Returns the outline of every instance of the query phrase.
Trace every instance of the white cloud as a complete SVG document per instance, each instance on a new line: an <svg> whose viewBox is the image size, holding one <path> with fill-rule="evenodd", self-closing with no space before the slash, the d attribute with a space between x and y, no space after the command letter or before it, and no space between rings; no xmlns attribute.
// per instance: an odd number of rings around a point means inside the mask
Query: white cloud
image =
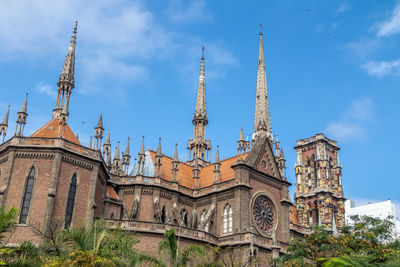
<svg viewBox="0 0 400 267"><path fill-rule="evenodd" d="M184 22L199 21L211 19L211 15L206 12L205 5L205 0L196 0L186 1L176 0L172 1L166 11L166 14L171 21L178 22Z"/></svg>
<svg viewBox="0 0 400 267"><path fill-rule="evenodd" d="M391 61L370 61L366 63L361 65L362 68L367 71L367 73L371 76L379 77L380 78L385 76L395 74L393 75L398 75L400 72L400 60L395 60Z"/></svg>
<svg viewBox="0 0 400 267"><path fill-rule="evenodd" d="M391 14L389 18L372 28L378 28L376 35L379 37L389 36L395 34L400 33L400 4L398 4L395 8Z"/></svg>
<svg viewBox="0 0 400 267"><path fill-rule="evenodd" d="M113 1L99 0L80 1L76 0L60 0L56 1L38 0L33 1L27 0L14 1L10 0L2 0L0 4L0 60L21 60L54 59L55 54L61 59L66 53L75 20L78 20L76 75L79 79L78 92L85 93L95 90L102 90L105 80L120 88L125 88L124 83L129 82L149 79L151 71L149 65L158 61L167 61L175 66L184 65L186 60L182 58L191 48L198 38L186 34L182 34L166 29L163 22L144 6L142 1L117 0ZM188 4L186 2L174 1L170 8L169 14L171 19L177 22L190 19L203 20L212 17L205 12L205 1L193 1ZM215 55L219 65L227 68L236 60L232 53L221 45L214 45L218 51ZM41 88L43 93L48 88ZM61 61L59 64L61 72Z"/></svg>
<svg viewBox="0 0 400 267"><path fill-rule="evenodd" d="M349 10L350 8L351 7L346 4L343 3L337 8L336 13L343 13Z"/></svg>
<svg viewBox="0 0 400 267"><path fill-rule="evenodd" d="M324 130L328 136L341 141L363 141L367 136L367 124L374 119L373 108L373 102L371 98L362 98L353 101L348 109L343 113L341 118L338 121L330 122Z"/></svg>
<svg viewBox="0 0 400 267"><path fill-rule="evenodd" d="M47 95L54 98L56 95L56 89L54 89L49 85L42 82L41 82L37 84L34 90L35 91L40 93L43 94Z"/></svg>

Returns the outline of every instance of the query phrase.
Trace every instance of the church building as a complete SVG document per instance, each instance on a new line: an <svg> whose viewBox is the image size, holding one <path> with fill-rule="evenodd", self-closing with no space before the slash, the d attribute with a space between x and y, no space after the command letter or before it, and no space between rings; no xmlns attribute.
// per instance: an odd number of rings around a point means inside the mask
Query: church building
<svg viewBox="0 0 400 267"><path fill-rule="evenodd" d="M57 218L62 218L64 228L84 222L88 225L103 217L112 229L119 226L130 233L140 234L140 251L157 255L157 245L163 238L165 230L174 228L182 245L193 243L211 244L222 247L232 247L240 257L247 259L260 255L278 256L286 251L291 238L304 235L312 225L323 224L333 231L343 224L343 193L337 143L320 134L297 142L295 201L293 206L289 194L290 183L286 177L286 162L280 142L274 139L271 126L263 45L263 33L259 33L259 42L256 98L254 110L254 128L251 140L245 139L242 128L238 132L237 153L226 159L220 158L218 145L215 158L211 158L211 142L206 135L208 120L206 101L206 85L204 47L200 65L200 73L193 119L193 136L188 138L186 160L179 159L177 144L173 158L163 154L161 137L155 151L146 149L144 137L136 161L132 163L129 138L123 152L118 141L112 153L109 130L105 135L102 116L94 130L94 138L88 146L83 145L68 124L69 105L74 87L74 71L77 27L76 23L58 83L58 93L52 116L48 122L30 136L24 136L24 128L28 120L28 94L17 116L17 126L11 138L3 140L7 133L9 111L0 125L3 142L0 146L0 202L2 206L18 208L18 225L9 242L15 245L27 240L38 243L40 239L31 230L32 225L44 229Z"/></svg>

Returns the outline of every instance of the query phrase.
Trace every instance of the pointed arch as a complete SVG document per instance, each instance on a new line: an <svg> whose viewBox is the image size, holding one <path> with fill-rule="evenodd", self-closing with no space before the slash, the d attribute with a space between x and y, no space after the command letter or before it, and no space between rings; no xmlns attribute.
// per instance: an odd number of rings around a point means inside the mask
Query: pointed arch
<svg viewBox="0 0 400 267"><path fill-rule="evenodd" d="M231 205L227 203L224 207L223 214L223 233L230 233L232 232L233 224L233 213Z"/></svg>
<svg viewBox="0 0 400 267"><path fill-rule="evenodd" d="M67 228L71 225L74 207L76 194L77 184L77 177L75 172L72 177L70 182L70 186L68 196L66 211L65 218L65 228Z"/></svg>
<svg viewBox="0 0 400 267"><path fill-rule="evenodd" d="M32 194L35 180L35 168L33 165L30 169L26 182L25 187L22 203L20 216L19 221L20 224L26 224L27 218L29 213L30 203L32 198Z"/></svg>

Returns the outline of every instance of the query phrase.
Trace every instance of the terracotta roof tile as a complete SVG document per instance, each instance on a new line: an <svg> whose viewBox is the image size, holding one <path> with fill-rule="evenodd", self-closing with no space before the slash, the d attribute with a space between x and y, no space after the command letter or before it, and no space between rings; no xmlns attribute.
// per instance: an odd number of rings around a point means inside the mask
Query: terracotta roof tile
<svg viewBox="0 0 400 267"><path fill-rule="evenodd" d="M58 131L60 119L54 119L53 117L53 119L39 129L30 136L32 137L53 138L57 138L58 136ZM68 125L69 124L66 124L64 130L64 139L65 139L76 144L81 145L81 144L76 136Z"/></svg>
<svg viewBox="0 0 400 267"><path fill-rule="evenodd" d="M192 175L193 168L191 166L184 163L180 162L179 166L178 177L178 182L179 184L188 188L193 188L194 182ZM228 181L234 179L235 172L231 167L238 159L238 155L230 158L220 161L221 165L221 174L220 181L223 182ZM210 186L213 184L214 178L213 166L212 164L201 169L200 174L199 186L202 188ZM163 156L162 160L161 173L161 178L168 181L172 181L172 175L171 171L173 159L167 156ZM155 157L156 153L153 151L149 151L152 158L153 162L155 162ZM245 157L248 155L246 153Z"/></svg>
<svg viewBox="0 0 400 267"><path fill-rule="evenodd" d="M113 188L113 187L108 185L107 188L106 197L108 197L112 199L118 200L120 199Z"/></svg>

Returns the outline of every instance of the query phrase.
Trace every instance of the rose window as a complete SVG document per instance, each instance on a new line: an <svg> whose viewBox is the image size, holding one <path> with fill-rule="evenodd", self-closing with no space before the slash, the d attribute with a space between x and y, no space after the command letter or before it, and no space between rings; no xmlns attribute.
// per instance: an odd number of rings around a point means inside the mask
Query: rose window
<svg viewBox="0 0 400 267"><path fill-rule="evenodd" d="M262 231L269 232L273 229L274 223L274 210L273 206L271 202L266 196L262 195L258 196L254 202L253 207L253 214L254 220L257 225Z"/></svg>

